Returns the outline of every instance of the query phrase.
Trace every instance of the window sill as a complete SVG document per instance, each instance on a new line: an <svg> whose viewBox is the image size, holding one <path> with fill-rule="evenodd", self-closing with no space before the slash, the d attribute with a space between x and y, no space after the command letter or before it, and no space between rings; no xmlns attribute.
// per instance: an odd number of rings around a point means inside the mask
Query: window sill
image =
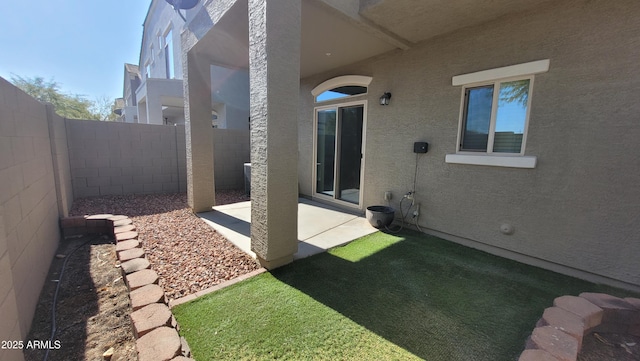
<svg viewBox="0 0 640 361"><path fill-rule="evenodd" d="M445 158L446 163L460 164L477 165L518 168L526 168L531 169L536 167L537 157L533 156L504 156L488 155L484 154L480 155L472 154L447 154Z"/></svg>

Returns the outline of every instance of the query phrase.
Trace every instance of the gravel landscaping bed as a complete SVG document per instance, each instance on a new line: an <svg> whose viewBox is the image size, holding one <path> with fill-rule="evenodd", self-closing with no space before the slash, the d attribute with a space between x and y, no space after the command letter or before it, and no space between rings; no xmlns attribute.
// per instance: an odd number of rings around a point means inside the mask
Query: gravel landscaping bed
<svg viewBox="0 0 640 361"><path fill-rule="evenodd" d="M169 299L176 299L208 288L260 268L259 264L212 229L190 211L186 201L186 194L170 194L108 196L87 198L75 200L70 215L85 215L105 213L128 215L133 221L152 267L160 277L160 283ZM248 200L242 191L220 191L216 193L217 205L239 202Z"/></svg>

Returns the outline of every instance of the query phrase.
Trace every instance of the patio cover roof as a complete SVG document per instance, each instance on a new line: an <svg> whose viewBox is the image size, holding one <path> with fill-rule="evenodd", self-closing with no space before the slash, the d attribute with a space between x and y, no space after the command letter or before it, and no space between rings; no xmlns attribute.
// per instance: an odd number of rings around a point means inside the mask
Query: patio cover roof
<svg viewBox="0 0 640 361"><path fill-rule="evenodd" d="M488 2L480 2L473 0L436 0L424 1L402 0L302 0L300 77L303 78L353 63L397 49L408 49L414 44L461 28L477 25L508 14L533 8L550 0L499 0ZM234 68L248 68L248 5L246 0L224 2L208 1L187 27L196 37L187 43L185 49L197 48L197 53L214 64Z"/></svg>

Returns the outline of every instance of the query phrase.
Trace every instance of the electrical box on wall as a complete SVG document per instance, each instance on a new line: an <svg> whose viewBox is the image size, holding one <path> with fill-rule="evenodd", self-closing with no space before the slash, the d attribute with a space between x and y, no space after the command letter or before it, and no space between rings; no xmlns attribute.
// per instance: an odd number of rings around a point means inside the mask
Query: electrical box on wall
<svg viewBox="0 0 640 361"><path fill-rule="evenodd" d="M426 142L415 142L413 152L416 153L427 153L428 149L428 143Z"/></svg>

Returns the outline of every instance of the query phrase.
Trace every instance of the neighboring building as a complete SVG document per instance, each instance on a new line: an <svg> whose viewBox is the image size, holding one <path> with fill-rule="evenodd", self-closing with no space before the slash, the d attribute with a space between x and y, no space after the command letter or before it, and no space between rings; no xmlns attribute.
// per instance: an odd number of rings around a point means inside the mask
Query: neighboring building
<svg viewBox="0 0 640 361"><path fill-rule="evenodd" d="M143 24L143 35L141 45L139 65L141 73L141 84L135 91L138 102L138 123L159 124L184 124L184 107L180 37L183 27L184 21L176 11L164 0L152 0L149 9Z"/></svg>
<svg viewBox="0 0 640 361"><path fill-rule="evenodd" d="M137 65L129 64L124 64L124 73L123 98L117 99L116 108L116 114L118 114L117 121L131 123L138 123L138 110L137 106L136 89L141 85L139 68Z"/></svg>
<svg viewBox="0 0 640 361"><path fill-rule="evenodd" d="M207 1L189 23L183 39L187 92L187 157L189 205L196 211L208 210L215 202L211 139L201 135L209 125L202 117L208 112L207 95L200 91L211 86L208 64L246 69L251 75L251 98L252 222L252 248L265 266L274 267L291 262L297 247L297 199L300 195L361 213L370 205L385 204L384 193L390 190L394 207L409 190L420 207L417 223L426 232L506 257L599 282L640 290L640 222L640 158L635 147L640 136L638 90L640 78L636 60L640 59L640 2L633 0L512 1L474 2L461 0L419 2L408 0L325 0L257 1ZM429 142L427 154L413 153L414 142ZM380 96L391 92L390 105L380 105Z"/></svg>
<svg viewBox="0 0 640 361"><path fill-rule="evenodd" d="M184 94L181 35L185 28L185 20L190 20L202 8L202 3L179 14L166 0L152 0L143 25L143 35L140 54L138 76L141 82L133 88L132 96L136 107L138 123L171 125L184 124ZM230 69L211 64L211 95L210 108L207 116L214 127L240 129L248 129L249 107L248 95L249 79L247 69ZM127 100L128 84L125 80L124 93ZM133 111L125 108L122 114L128 114Z"/></svg>

